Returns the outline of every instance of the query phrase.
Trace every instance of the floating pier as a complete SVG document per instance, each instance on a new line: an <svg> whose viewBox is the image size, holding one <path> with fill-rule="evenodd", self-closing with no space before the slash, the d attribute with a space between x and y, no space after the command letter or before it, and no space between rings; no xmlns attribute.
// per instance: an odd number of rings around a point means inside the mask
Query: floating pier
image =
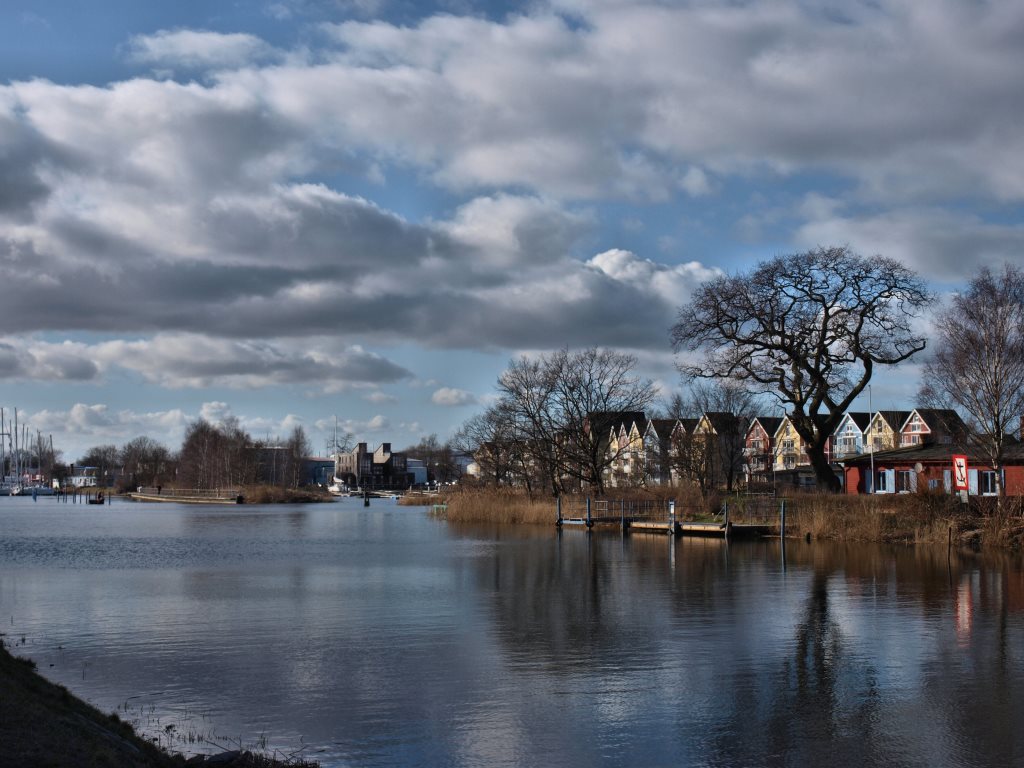
<svg viewBox="0 0 1024 768"><path fill-rule="evenodd" d="M718 520L704 521L682 519L677 513L675 502L670 500L666 503L647 501L613 500L594 500L587 498L581 503L569 504L570 514L564 514L562 499L556 499L557 508L556 526L583 527L590 530L596 526L621 528L622 532L650 533L677 536L694 536L734 538L784 537L785 527L785 500L780 500L778 524L766 520L735 522L730 520L728 503L724 504Z"/></svg>
<svg viewBox="0 0 1024 768"><path fill-rule="evenodd" d="M139 487L135 492L128 494L133 500L145 502L193 504L212 504L231 505L244 503L244 498L238 489L168 489L160 487L150 488Z"/></svg>

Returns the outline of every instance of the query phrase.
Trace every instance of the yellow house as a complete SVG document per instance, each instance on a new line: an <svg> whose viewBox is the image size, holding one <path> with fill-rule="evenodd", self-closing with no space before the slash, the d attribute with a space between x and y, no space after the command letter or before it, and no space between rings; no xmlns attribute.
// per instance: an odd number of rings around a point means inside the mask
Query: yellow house
<svg viewBox="0 0 1024 768"><path fill-rule="evenodd" d="M608 443L608 449L612 458L610 483L614 486L639 485L644 479L644 434L647 425L645 420L641 421L635 420L625 421L611 428Z"/></svg>
<svg viewBox="0 0 1024 768"><path fill-rule="evenodd" d="M619 439L624 451L624 462L623 467L627 485L637 485L643 482L645 472L644 461L644 433L646 429L646 421L641 424L634 420L627 425L623 424L623 433Z"/></svg>
<svg viewBox="0 0 1024 768"><path fill-rule="evenodd" d="M797 432L788 415L782 419L781 423L775 433L775 471L791 470L801 465L810 463L804 450L804 441Z"/></svg>
<svg viewBox="0 0 1024 768"><path fill-rule="evenodd" d="M894 449L900 446L900 429L910 416L910 412L902 411L878 411L873 416L865 432L865 439L864 448L865 452L875 452Z"/></svg>

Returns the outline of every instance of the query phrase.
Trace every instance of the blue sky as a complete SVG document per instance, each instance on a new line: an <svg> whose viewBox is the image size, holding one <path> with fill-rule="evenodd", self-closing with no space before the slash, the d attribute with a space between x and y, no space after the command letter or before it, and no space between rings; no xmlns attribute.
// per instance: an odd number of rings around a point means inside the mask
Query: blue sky
<svg viewBox="0 0 1024 768"><path fill-rule="evenodd" d="M606 345L633 352L667 395L678 385L667 335L676 308L701 281L720 272L748 269L766 256L835 243L900 259L947 293L984 266L1019 260L1024 240L1024 92L1024 7L1015 2L772 0L656 3L572 0L510 4L361 0L138 3L6 2L0 14L0 399L74 458L91 446L148 434L175 448L188 420L233 415L260 437L303 424L319 449L338 421L361 440L407 445L432 432L444 439L492 396L494 380L511 357L565 346ZM918 368L912 364L875 379L875 407L912 406Z"/></svg>

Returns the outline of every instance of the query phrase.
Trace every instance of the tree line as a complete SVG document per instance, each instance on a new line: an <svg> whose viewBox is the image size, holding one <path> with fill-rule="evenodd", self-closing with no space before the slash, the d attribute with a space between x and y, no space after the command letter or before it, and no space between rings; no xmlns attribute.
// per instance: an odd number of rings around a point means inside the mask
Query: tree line
<svg viewBox="0 0 1024 768"><path fill-rule="evenodd" d="M712 455L683 451L695 465L679 468L699 484L704 482L712 459L725 469L730 487L742 458L742 433L750 417L768 404L770 412L785 412L804 443L820 489L840 489L827 454L828 439L879 369L898 365L924 352L929 340L920 328L937 299L917 274L895 260L880 256L862 257L847 247L820 248L768 259L749 271L721 276L703 283L679 309L669 337L688 396L674 395L662 412L673 417L718 411L737 415L736 435L720 443L738 455ZM559 494L572 482L602 493L605 476L619 457L606 441L612 415L647 410L657 394L652 383L635 375L636 356L596 348L513 359L497 381L497 401L464 424L456 439L478 456L483 483L512 483ZM919 397L921 406L957 409L971 428L963 446L984 458L999 473L1024 417L1024 272L1008 263L998 273L983 267L964 289L943 301L934 315L931 354L924 359Z"/></svg>
<svg viewBox="0 0 1024 768"><path fill-rule="evenodd" d="M273 485L294 489L303 483L303 459L313 452L303 427L297 425L285 438L254 439L233 416L217 424L199 418L187 425L181 448L176 453L149 437L140 436L119 447L110 444L91 447L77 462L78 467L95 467L99 478L111 479L116 475L124 488L165 485L186 488L210 489L258 485ZM72 464L54 475L58 479L76 471Z"/></svg>

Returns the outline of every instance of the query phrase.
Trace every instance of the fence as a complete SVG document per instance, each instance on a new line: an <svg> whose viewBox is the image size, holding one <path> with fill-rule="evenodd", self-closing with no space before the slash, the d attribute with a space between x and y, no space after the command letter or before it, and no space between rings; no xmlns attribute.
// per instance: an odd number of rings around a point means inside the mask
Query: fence
<svg viewBox="0 0 1024 768"><path fill-rule="evenodd" d="M599 499L571 497L557 500L556 525L584 525L588 527L603 524L617 524L623 529L660 527L677 533L682 530L703 531L723 530L726 536L732 529L746 529L753 533L777 532L785 534L787 500L764 496L760 497L732 497L724 501L719 511L710 513L699 504L679 505L673 500L629 499Z"/></svg>

